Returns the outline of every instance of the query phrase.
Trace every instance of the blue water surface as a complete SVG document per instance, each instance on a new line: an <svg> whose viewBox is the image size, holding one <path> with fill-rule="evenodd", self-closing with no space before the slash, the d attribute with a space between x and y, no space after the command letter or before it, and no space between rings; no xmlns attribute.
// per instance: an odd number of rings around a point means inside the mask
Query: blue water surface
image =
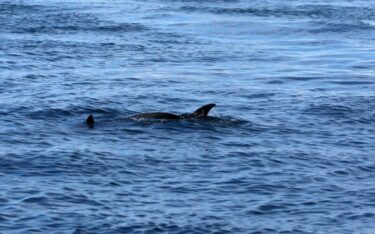
<svg viewBox="0 0 375 234"><path fill-rule="evenodd" d="M375 2L358 0L310 1L188 0L73 0L0 0L0 233L285 233L375 233ZM207 120L157 121L123 119L129 115L143 112L166 111L178 114L191 112L208 102L217 104ZM88 129L84 121L90 113L96 117L95 129Z"/></svg>

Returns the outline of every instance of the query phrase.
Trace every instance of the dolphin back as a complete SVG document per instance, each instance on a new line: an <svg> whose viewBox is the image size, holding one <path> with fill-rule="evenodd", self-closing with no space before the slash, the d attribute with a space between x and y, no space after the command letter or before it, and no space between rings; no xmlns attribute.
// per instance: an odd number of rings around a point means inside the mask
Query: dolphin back
<svg viewBox="0 0 375 234"><path fill-rule="evenodd" d="M212 103L210 104L208 104L203 106L199 108L191 114L195 117L198 118L202 118L207 117L208 114L211 109L217 105Z"/></svg>
<svg viewBox="0 0 375 234"><path fill-rule="evenodd" d="M142 114L134 115L127 118L139 119L146 118L163 119L180 120L178 119L192 118L190 117L197 118L203 118L207 117L208 114L211 109L217 105L215 104L208 104L199 108L191 114L183 115L177 115L165 112L144 113ZM89 128L94 128L94 124L95 122L93 115L89 115L86 120L86 123Z"/></svg>
<svg viewBox="0 0 375 234"><path fill-rule="evenodd" d="M144 118L149 119L147 118L160 119L165 119L176 120L180 119L180 116L173 114L165 112L156 112L152 113L147 113L139 114L131 116L130 117L130 118L135 119L140 119Z"/></svg>

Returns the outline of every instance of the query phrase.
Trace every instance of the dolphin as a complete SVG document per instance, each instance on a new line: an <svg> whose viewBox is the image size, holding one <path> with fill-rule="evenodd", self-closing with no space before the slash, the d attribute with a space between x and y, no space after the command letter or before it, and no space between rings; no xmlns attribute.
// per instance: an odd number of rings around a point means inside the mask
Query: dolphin
<svg viewBox="0 0 375 234"><path fill-rule="evenodd" d="M184 114L179 115L166 112L161 112L143 113L130 116L126 117L126 118L139 120L140 119L162 119L171 120L192 119L201 119L207 117L208 114L211 109L217 105L212 103L203 106L199 108L192 113ZM89 128L93 128L94 127L94 123L95 121L93 116L91 113L86 120L86 123Z"/></svg>

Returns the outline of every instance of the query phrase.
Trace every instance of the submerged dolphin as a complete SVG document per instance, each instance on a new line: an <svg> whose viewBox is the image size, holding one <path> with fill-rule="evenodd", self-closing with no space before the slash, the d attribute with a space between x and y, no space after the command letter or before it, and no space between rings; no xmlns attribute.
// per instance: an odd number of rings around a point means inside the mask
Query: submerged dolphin
<svg viewBox="0 0 375 234"><path fill-rule="evenodd" d="M134 115L128 117L126 118L135 119L159 119L176 120L192 118L203 118L207 117L208 113L216 104L208 104L199 108L195 111L193 113L187 114L178 115L170 113L164 112L143 113ZM89 115L89 116L86 120L87 125L90 129L94 127L94 119L93 115Z"/></svg>

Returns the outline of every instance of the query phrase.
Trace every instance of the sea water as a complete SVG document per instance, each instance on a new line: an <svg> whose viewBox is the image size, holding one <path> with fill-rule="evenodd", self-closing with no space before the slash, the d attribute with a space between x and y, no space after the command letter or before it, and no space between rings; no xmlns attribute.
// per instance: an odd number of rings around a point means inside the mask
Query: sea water
<svg viewBox="0 0 375 234"><path fill-rule="evenodd" d="M111 0L52 0L8 1L0 0L0 233L358 233L375 234L375 2L356 0L315 1L201 0ZM217 103L209 119L173 121L130 120L123 117L138 113L161 111L177 114L188 113L207 103ZM84 121L90 113L94 115L97 124L92 130L87 127Z"/></svg>

